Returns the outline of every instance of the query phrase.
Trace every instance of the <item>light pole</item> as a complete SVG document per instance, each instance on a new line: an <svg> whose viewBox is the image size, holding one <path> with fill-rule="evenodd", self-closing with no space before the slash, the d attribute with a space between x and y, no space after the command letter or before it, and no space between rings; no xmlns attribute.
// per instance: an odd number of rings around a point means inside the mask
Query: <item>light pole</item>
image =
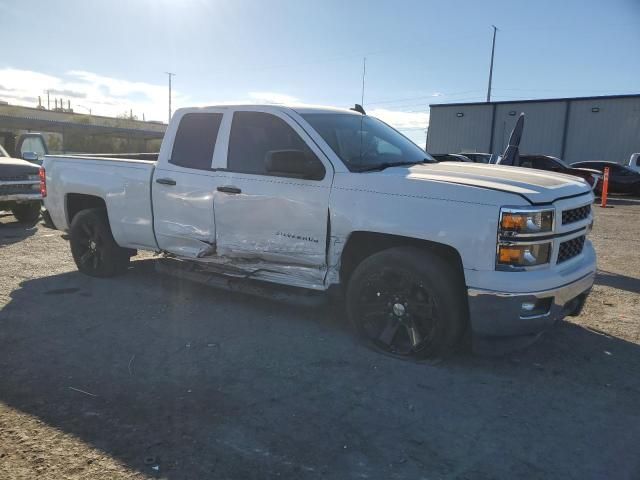
<svg viewBox="0 0 640 480"><path fill-rule="evenodd" d="M488 85L487 96L487 103L491 102L490 101L491 95L492 82L492 78L494 59L495 46L497 27L494 25L492 25L493 30L493 36L490 68Z"/></svg>
<svg viewBox="0 0 640 480"><path fill-rule="evenodd" d="M80 107L88 111L90 116L91 114L92 116L92 112L91 108L81 105L77 104L74 106L79 107Z"/></svg>
<svg viewBox="0 0 640 480"><path fill-rule="evenodd" d="M171 100L172 102L172 77L175 76L175 73L169 72L165 72L168 76L168 107L168 123L170 122L172 113Z"/></svg>

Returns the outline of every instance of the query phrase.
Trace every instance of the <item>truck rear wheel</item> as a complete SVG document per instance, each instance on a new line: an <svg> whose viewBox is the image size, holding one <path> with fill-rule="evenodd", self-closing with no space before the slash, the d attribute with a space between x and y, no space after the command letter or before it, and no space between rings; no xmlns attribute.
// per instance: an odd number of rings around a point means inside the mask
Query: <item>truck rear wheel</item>
<svg viewBox="0 0 640 480"><path fill-rule="evenodd" d="M445 260L431 252L411 247L396 247L374 254L361 262L354 271L348 283L346 299L348 316L361 338L369 345L386 353L396 356L420 359L442 355L449 351L457 344L467 323L468 312L464 283L456 269Z"/></svg>
<svg viewBox="0 0 640 480"><path fill-rule="evenodd" d="M40 214L41 204L40 202L31 202L25 203L17 204L11 209L12 213L17 220L22 223L35 223L39 217Z"/></svg>
<svg viewBox="0 0 640 480"><path fill-rule="evenodd" d="M130 258L128 250L117 245L111 233L107 215L105 209L87 209L76 214L71 224L70 233L70 245L72 254L79 271L88 275L96 277L109 277L124 273L129 265Z"/></svg>

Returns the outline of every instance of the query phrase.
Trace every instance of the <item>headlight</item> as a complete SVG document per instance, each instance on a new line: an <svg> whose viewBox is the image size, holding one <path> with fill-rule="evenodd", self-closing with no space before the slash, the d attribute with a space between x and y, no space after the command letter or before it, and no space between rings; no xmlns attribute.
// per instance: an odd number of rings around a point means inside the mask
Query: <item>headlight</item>
<svg viewBox="0 0 640 480"><path fill-rule="evenodd" d="M502 209L500 219L500 233L509 236L521 234L525 234L529 235L536 234L553 233L553 220L554 210L546 209L530 210Z"/></svg>
<svg viewBox="0 0 640 480"><path fill-rule="evenodd" d="M516 267L528 267L542 265L550 262L551 242L546 243L530 244L500 244L498 247L497 263L499 266Z"/></svg>
<svg viewBox="0 0 640 480"><path fill-rule="evenodd" d="M545 207L502 207L500 213L498 232L498 246L496 254L496 268L500 270L524 270L530 267L539 267L550 263L553 244L551 238L554 232L554 208Z"/></svg>

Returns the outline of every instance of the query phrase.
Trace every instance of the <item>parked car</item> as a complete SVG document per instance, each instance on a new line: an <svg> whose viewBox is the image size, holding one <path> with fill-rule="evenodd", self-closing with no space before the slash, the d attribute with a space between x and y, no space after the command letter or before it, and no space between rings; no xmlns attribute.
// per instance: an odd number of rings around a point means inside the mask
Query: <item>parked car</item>
<svg viewBox="0 0 640 480"><path fill-rule="evenodd" d="M596 169L590 168L581 168L571 165L556 157L547 155L520 155L519 166L523 167L549 171L571 175L584 179L595 191L602 177L602 173Z"/></svg>
<svg viewBox="0 0 640 480"><path fill-rule="evenodd" d="M628 167L637 172L640 172L640 153L633 153L630 157L628 165Z"/></svg>
<svg viewBox="0 0 640 480"><path fill-rule="evenodd" d="M439 162L447 162L451 161L460 162L472 162L469 158L463 155L459 154L430 154L434 159Z"/></svg>
<svg viewBox="0 0 640 480"><path fill-rule="evenodd" d="M605 167L609 167L609 181L608 192L612 193L631 194L640 195L640 173L627 166L613 162L601 161L585 161L572 164L572 167L593 169L603 173ZM597 189L597 193L601 193L601 186Z"/></svg>
<svg viewBox="0 0 640 480"><path fill-rule="evenodd" d="M31 223L36 221L40 215L42 195L40 172L39 167L27 161L10 157L4 148L0 146L0 210L10 210L16 219L20 222Z"/></svg>
<svg viewBox="0 0 640 480"><path fill-rule="evenodd" d="M23 159L41 165L45 155L49 153L47 145L44 136L40 133L34 133L32 132L16 135L12 132L0 132L0 142L6 152L10 157Z"/></svg>
<svg viewBox="0 0 640 480"><path fill-rule="evenodd" d="M460 156L461 154L473 162L476 163L490 164L495 163L499 156L498 154L485 153L469 152L460 152Z"/></svg>
<svg viewBox="0 0 640 480"><path fill-rule="evenodd" d="M170 121L157 161L69 156L46 156L44 163L48 193L44 201L56 227L69 232L71 252L79 270L90 276L107 277L125 272L137 249L164 253L175 272L222 288L255 291L266 283L285 285L287 291L344 295L347 315L364 341L393 355L420 357L442 354L453 347L469 327L477 349L498 342L529 342L565 315L578 315L593 283L596 267L594 249L587 237L592 223L592 191L584 181L553 173L521 171L515 178L513 168L457 162L436 163L427 153L388 125L363 113L329 107L227 106L179 109Z"/></svg>

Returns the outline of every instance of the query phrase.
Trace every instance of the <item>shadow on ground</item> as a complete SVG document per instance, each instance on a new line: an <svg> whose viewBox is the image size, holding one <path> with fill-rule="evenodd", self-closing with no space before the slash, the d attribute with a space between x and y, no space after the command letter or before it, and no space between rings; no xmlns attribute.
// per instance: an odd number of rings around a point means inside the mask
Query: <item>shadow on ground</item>
<svg viewBox="0 0 640 480"><path fill-rule="evenodd" d="M598 270L595 281L597 285L607 286L633 293L640 293L640 279L602 270Z"/></svg>
<svg viewBox="0 0 640 480"><path fill-rule="evenodd" d="M36 222L29 224L19 223L12 215L0 213L0 247L19 242L33 235L37 232Z"/></svg>
<svg viewBox="0 0 640 480"><path fill-rule="evenodd" d="M150 261L136 261L127 276L101 281L72 272L24 282L0 314L0 400L88 443L144 474L166 478L468 478L638 478L640 472L637 446L640 439L640 349L638 345L565 323L523 353L500 359L484 359L462 354L436 365L405 362L381 356L358 345L338 312L329 308L311 310L235 295L155 275ZM160 469L153 471L145 458L152 458Z"/></svg>

